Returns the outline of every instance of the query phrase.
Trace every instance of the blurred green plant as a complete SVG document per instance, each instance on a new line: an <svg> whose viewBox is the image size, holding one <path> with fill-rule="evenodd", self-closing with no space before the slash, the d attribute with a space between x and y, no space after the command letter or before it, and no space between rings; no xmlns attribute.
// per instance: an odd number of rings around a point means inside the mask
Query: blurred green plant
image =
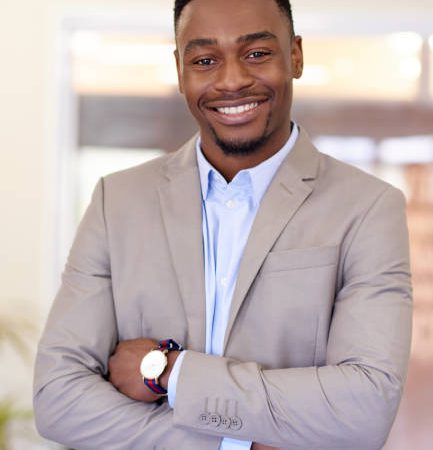
<svg viewBox="0 0 433 450"><path fill-rule="evenodd" d="M29 343L29 339L36 335L37 329L35 325L29 319L15 315L0 316L0 346L10 346L25 362L29 364L31 359L31 353ZM9 397L0 399L0 450L10 450L10 432L12 425L19 425L24 428L30 421L33 417L32 411L17 407L15 399ZM30 436L32 431L26 430L25 434Z"/></svg>
<svg viewBox="0 0 433 450"><path fill-rule="evenodd" d="M9 450L10 447L9 444L10 439L9 434L9 429L12 423L20 423L20 425L24 426L33 418L33 414L30 410L26 410L18 409L15 405L15 401L9 398L0 401L0 450Z"/></svg>

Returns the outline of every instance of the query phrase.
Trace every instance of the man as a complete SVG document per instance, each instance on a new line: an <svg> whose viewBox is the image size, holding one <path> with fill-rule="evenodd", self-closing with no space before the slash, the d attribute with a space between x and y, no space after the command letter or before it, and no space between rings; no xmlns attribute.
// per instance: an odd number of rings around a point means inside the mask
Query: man
<svg viewBox="0 0 433 450"><path fill-rule="evenodd" d="M36 365L35 394L36 423L43 435L78 449L232 450L241 448L266 449L381 449L396 414L406 373L411 327L411 294L403 195L396 189L360 171L319 153L312 145L305 131L291 121L292 81L303 73L302 39L294 34L289 1L281 0L192 0L175 2L176 56L180 88L201 132L176 153L101 180L81 224L64 273L62 286L53 306L40 346Z"/></svg>

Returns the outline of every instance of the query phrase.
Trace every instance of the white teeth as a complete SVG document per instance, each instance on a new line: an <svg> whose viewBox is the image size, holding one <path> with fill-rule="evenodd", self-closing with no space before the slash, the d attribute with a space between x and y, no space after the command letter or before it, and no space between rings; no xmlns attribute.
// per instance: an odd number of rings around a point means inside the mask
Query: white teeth
<svg viewBox="0 0 433 450"><path fill-rule="evenodd" d="M258 107L258 102L254 102L249 104L237 106L238 107L225 107L217 108L217 111L223 114L229 115L240 114L251 110L257 107Z"/></svg>

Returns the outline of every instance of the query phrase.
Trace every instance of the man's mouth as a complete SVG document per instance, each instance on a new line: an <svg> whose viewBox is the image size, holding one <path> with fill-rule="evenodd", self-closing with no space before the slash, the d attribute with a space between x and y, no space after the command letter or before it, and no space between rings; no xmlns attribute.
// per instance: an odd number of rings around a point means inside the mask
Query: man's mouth
<svg viewBox="0 0 433 450"><path fill-rule="evenodd" d="M253 110L259 106L259 102L253 102L247 104L236 106L212 108L216 111L222 114L227 115L231 115L242 114L248 111L249 111Z"/></svg>
<svg viewBox="0 0 433 450"><path fill-rule="evenodd" d="M269 97L261 96L255 96L255 98L248 98L233 100L224 100L212 101L205 105L205 108L217 122L223 125L230 126L243 126L257 119L263 112L263 106L269 101Z"/></svg>

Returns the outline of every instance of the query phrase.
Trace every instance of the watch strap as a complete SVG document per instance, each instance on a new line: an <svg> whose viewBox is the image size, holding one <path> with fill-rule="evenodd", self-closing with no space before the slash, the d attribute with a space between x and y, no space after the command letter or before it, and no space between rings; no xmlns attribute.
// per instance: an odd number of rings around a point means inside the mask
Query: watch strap
<svg viewBox="0 0 433 450"><path fill-rule="evenodd" d="M159 346L157 347L161 350L167 350L168 352L173 351L182 351L183 347L182 346L172 339L165 339L167 340L163 340L159 341Z"/></svg>
<svg viewBox="0 0 433 450"><path fill-rule="evenodd" d="M160 395L165 395L167 394L167 390L157 383L156 379L150 379L144 378L144 384L152 391Z"/></svg>

